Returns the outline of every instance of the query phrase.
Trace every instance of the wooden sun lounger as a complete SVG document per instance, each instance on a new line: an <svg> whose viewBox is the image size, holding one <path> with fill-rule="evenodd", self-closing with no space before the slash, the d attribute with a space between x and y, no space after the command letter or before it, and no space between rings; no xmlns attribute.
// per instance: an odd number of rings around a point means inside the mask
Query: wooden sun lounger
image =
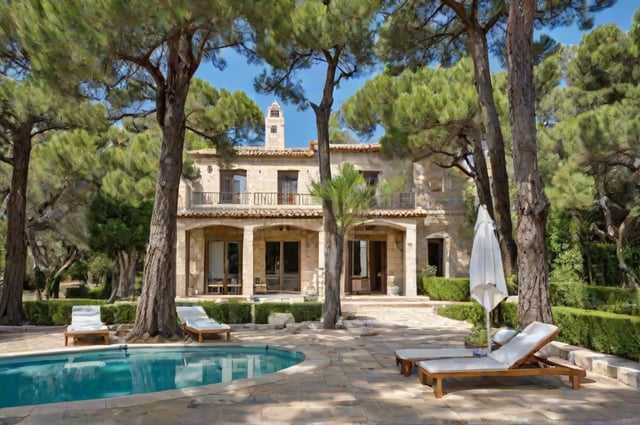
<svg viewBox="0 0 640 425"><path fill-rule="evenodd" d="M471 348L410 348L406 349L399 349L395 350L396 365L400 367L400 373L405 376L410 376L414 367L421 361L438 359L457 358L466 358L477 357L480 350ZM498 350L507 344L518 332L511 329L505 329L497 332L493 337L492 346L492 350Z"/></svg>
<svg viewBox="0 0 640 425"><path fill-rule="evenodd" d="M198 342L202 343L205 335L212 334L225 334L225 340L228 341L230 340L231 329L228 328L224 329L216 329L198 328L190 327L183 323L182 327L184 331L198 336Z"/></svg>
<svg viewBox="0 0 640 425"><path fill-rule="evenodd" d="M444 396L442 383L445 378L452 378L456 379L460 378L477 377L512 377L535 376L554 376L561 375L568 376L574 390L580 389L580 378L584 378L587 375L585 370L562 359L555 357L548 357L534 356L537 361L536 363L528 363L515 368L504 370L486 370L464 371L428 372L421 368L419 370L419 382L424 385L429 385L433 387L435 397L440 398Z"/></svg>
<svg viewBox="0 0 640 425"><path fill-rule="evenodd" d="M228 325L217 322L209 317L208 316L202 306L178 306L176 309L179 320L182 328L185 333L193 334L198 336L198 342L202 343L205 335L214 334L224 334L226 342L230 340L231 327Z"/></svg>
<svg viewBox="0 0 640 425"><path fill-rule="evenodd" d="M467 358L474 357L474 349L459 348L459 349L454 348L450 349L446 348L435 348L431 349L400 349L395 351L396 366L400 366L400 373L404 376L410 376L415 365L421 361L437 359L458 358Z"/></svg>
<svg viewBox="0 0 640 425"><path fill-rule="evenodd" d="M499 350L488 357L460 358L454 358L439 360L419 361L418 366L419 380L421 384L433 386L435 398L441 398L443 394L442 383L444 379L476 377L511 377L560 375L568 376L574 390L579 390L580 378L586 376L585 370L559 358L542 356L536 353L555 338L560 330L555 326L534 322L528 334L524 330Z"/></svg>
<svg viewBox="0 0 640 425"><path fill-rule="evenodd" d="M64 345L68 346L68 339L71 337L74 344L76 343L78 337L97 336L104 338L104 343L108 345L110 336L108 328L101 322L100 315L100 305L81 305L72 307L71 322L64 333Z"/></svg>
<svg viewBox="0 0 640 425"><path fill-rule="evenodd" d="M108 329L100 329L102 330L84 331L64 331L64 345L67 346L68 344L68 339L71 337L74 344L76 343L78 337L95 336L99 336L103 337L105 345L109 345L110 341L110 334Z"/></svg>

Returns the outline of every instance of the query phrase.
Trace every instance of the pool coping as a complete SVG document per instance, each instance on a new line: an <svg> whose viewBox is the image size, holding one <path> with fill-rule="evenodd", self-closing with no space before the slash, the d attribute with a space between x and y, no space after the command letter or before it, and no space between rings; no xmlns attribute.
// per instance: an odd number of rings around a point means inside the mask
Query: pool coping
<svg viewBox="0 0 640 425"><path fill-rule="evenodd" d="M275 383L290 376L300 374L309 374L326 367L330 364L330 357L314 349L306 349L302 350L290 345L254 344L229 344L229 346L242 347L268 346L277 349L299 352L305 356L304 361L285 369L259 377L240 379L221 383L171 390L99 399L63 402L0 408L0 417L19 417L33 415L44 415L68 411L131 407L137 405L165 400L206 396L225 393L262 385ZM99 351L104 350L106 346L89 346L64 349L45 350L38 352L24 352L4 353L0 354L0 360L9 358L48 355L61 355L79 352ZM164 343L160 344L125 344L130 348L182 347L195 346L189 343ZM219 343L201 343L197 347L224 347ZM115 350L120 347L113 346Z"/></svg>

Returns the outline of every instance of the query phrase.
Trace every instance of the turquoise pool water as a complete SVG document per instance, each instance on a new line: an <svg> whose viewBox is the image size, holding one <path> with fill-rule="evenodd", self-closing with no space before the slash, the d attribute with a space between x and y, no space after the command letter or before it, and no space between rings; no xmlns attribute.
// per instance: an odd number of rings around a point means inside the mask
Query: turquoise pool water
<svg viewBox="0 0 640 425"><path fill-rule="evenodd" d="M260 376L278 371L301 362L304 358L304 354L266 346L172 347L138 348L121 345L94 351L74 352L0 359L0 407L5 407L106 398L192 387Z"/></svg>

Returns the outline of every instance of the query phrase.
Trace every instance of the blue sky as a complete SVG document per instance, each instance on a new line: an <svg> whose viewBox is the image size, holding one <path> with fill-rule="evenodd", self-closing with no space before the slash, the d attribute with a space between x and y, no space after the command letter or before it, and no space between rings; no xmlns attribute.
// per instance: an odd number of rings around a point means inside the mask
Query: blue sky
<svg viewBox="0 0 640 425"><path fill-rule="evenodd" d="M304 111L299 111L295 105L288 105L280 101L272 95L261 95L256 93L253 88L253 79L260 72L261 68L248 65L245 59L229 51L224 56L228 63L224 71L215 70L208 64L203 64L196 76L207 80L218 89L225 88L231 91L241 90L254 100L266 114L266 109L274 100L278 101L283 108L285 120L285 143L287 147L307 147L310 141L316 139L315 118L310 108ZM634 11L640 7L640 0L618 0L615 6L595 14L595 25L616 24L626 32L630 27ZM310 100L316 102L320 102L323 75L322 71L312 70L301 74L307 95ZM344 81L334 93L334 110L339 109L341 103L347 99L357 91L372 74L359 79ZM558 41L564 44L578 44L585 32L580 32L574 27L557 28L548 33Z"/></svg>

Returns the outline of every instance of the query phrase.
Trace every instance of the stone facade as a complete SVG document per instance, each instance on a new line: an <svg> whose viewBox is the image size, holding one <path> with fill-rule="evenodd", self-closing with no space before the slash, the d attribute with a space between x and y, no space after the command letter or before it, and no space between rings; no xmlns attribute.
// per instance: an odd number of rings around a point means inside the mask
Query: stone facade
<svg viewBox="0 0 640 425"><path fill-rule="evenodd" d="M317 144L312 141L308 148L285 148L284 143L284 115L276 101L268 109L265 124L265 146L238 148L233 164L221 169L215 150L192 151L188 153L201 175L196 181L183 180L180 185L176 255L177 296L228 295L248 296L260 293L294 293L323 295L324 239L321 204L308 193L311 182L319 180ZM341 287L341 293L364 294L391 294L395 285L400 288L400 295L416 296L419 271L428 264L437 265L439 275L455 277L467 275L471 239L470 226L464 224L463 190L468 181L453 171L439 168L425 159L415 163L386 156L377 144L331 144L332 173L336 174L341 163L349 162L362 172L368 183L377 186L376 204L348 234ZM390 182L395 182L393 191L386 190Z"/></svg>

